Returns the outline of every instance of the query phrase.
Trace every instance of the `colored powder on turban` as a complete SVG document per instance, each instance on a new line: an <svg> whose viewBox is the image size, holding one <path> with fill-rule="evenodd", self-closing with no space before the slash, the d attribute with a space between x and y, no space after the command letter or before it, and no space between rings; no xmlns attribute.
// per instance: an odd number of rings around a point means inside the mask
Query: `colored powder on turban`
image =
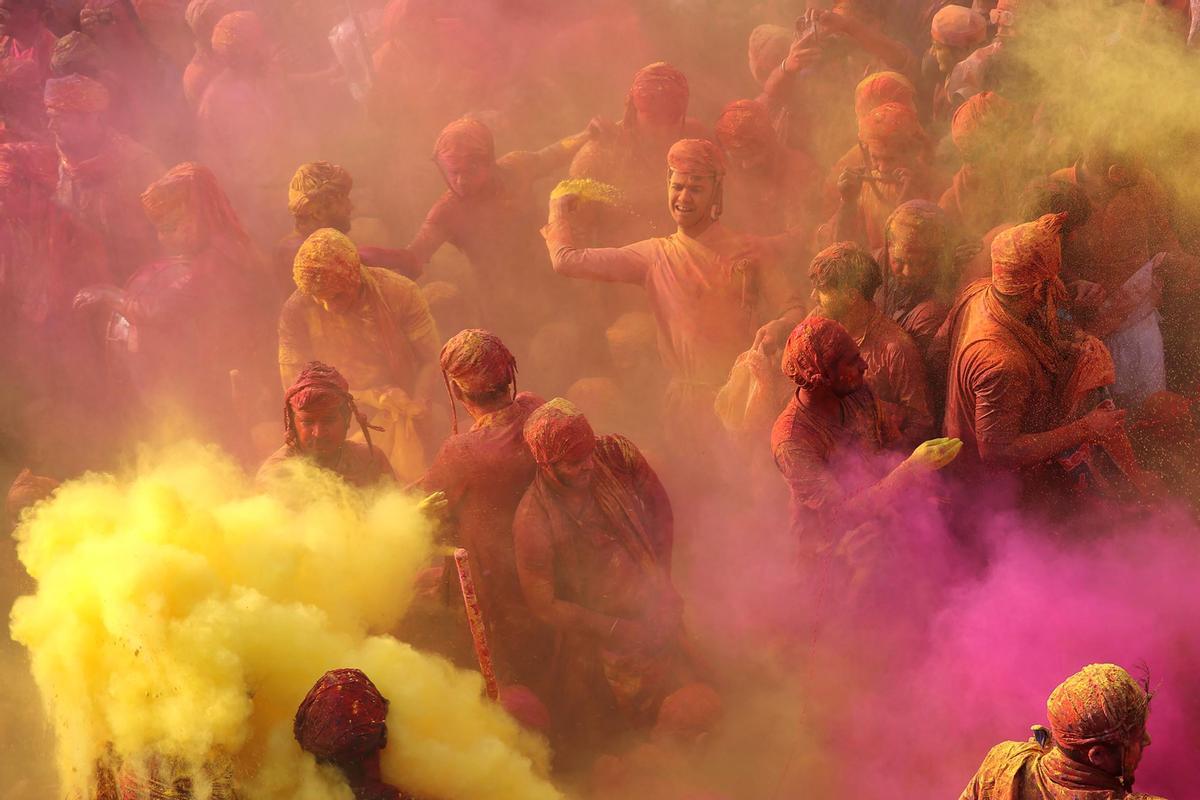
<svg viewBox="0 0 1200 800"><path fill-rule="evenodd" d="M211 46L212 34L217 23L225 16L236 11L246 10L247 0L191 0L186 7L185 16L186 21L194 36L197 44L203 43L204 50L208 50Z"/></svg>
<svg viewBox="0 0 1200 800"><path fill-rule="evenodd" d="M484 123L476 119L465 117L450 123L439 133L434 146L434 158L439 159L454 159L473 158L491 162L495 161L495 147L492 132Z"/></svg>
<svg viewBox="0 0 1200 800"><path fill-rule="evenodd" d="M1015 226L999 233L995 238L991 246L992 268L992 283L996 290L1005 295L1019 295L1033 290L1047 282L1061 282L1059 276L1061 261L1061 243L1060 232L1067 217L1065 213L1044 215L1036 221Z"/></svg>
<svg viewBox="0 0 1200 800"><path fill-rule="evenodd" d="M40 186L45 192L51 192L56 188L58 177L58 154L52 146L33 142L18 142L0 145L0 188L16 184L29 184Z"/></svg>
<svg viewBox="0 0 1200 800"><path fill-rule="evenodd" d="M595 434L584 414L573 404L564 398L555 398L536 409L527 420L523 430L524 438L536 462L543 467L549 466L561 461L574 461L586 457L595 448Z"/></svg>
<svg viewBox="0 0 1200 800"><path fill-rule="evenodd" d="M54 78L46 81L44 92L45 107L49 111L83 113L96 113L105 111L109 106L109 93L103 84L90 78L79 75L71 75L61 78Z"/></svg>
<svg viewBox="0 0 1200 800"><path fill-rule="evenodd" d="M726 106L718 117L715 127L716 136L722 147L728 149L737 147L760 146L775 141L775 132L765 105L755 100L742 99L733 102Z"/></svg>
<svg viewBox="0 0 1200 800"><path fill-rule="evenodd" d="M952 119L951 134L953 142L966 161L971 162L980 155L993 149L1007 133L1007 123L1011 110L1011 104L997 93L989 91L973 95L956 110Z"/></svg>
<svg viewBox="0 0 1200 800"><path fill-rule="evenodd" d="M763 23L755 28L750 35L748 45L748 61L751 74L760 86L764 84L776 68L780 66L787 55L794 35L792 31L785 27Z"/></svg>
<svg viewBox="0 0 1200 800"><path fill-rule="evenodd" d="M447 341L440 354L440 366L448 380L453 380L464 391L471 395L485 394L508 386L514 382L517 371L517 365L514 357L497 335L483 329L468 329L462 331Z"/></svg>
<svg viewBox="0 0 1200 800"><path fill-rule="evenodd" d="M1121 667L1111 664L1093 664L1087 666L1054 689L1047 702L1047 712L1054 740L1058 745L1071 749L1081 749L1097 744L1119 744L1139 735L1145 725L1150 697L1144 687L1140 685Z"/></svg>
<svg viewBox="0 0 1200 800"><path fill-rule="evenodd" d="M93 39L80 31L72 31L57 40L52 51L50 63L52 72L59 76L78 74L95 77L100 71L102 60L100 50Z"/></svg>
<svg viewBox="0 0 1200 800"><path fill-rule="evenodd" d="M925 133L921 126L914 108L895 102L888 102L871 110L859 118L859 138L864 142L878 141L899 145L916 146L925 144L927 140Z"/></svg>
<svg viewBox="0 0 1200 800"><path fill-rule="evenodd" d="M873 110L887 103L898 103L915 109L916 89L909 79L897 72L889 71L881 71L869 75L860 81L855 90L855 116L860 119Z"/></svg>
<svg viewBox="0 0 1200 800"><path fill-rule="evenodd" d="M293 278L298 290L312 297L322 298L345 294L355 290L362 282L362 266L357 247L346 235L332 228L322 228L310 235L298 250L293 263Z"/></svg>
<svg viewBox="0 0 1200 800"><path fill-rule="evenodd" d="M968 8L956 5L949 5L940 9L934 16L931 26L931 35L934 42L953 48L967 48L981 45L987 36L987 23L982 15Z"/></svg>
<svg viewBox="0 0 1200 800"><path fill-rule="evenodd" d="M314 217L325 218L334 207L345 202L353 186L352 176L343 167L323 161L302 164L291 179L288 189L288 205L290 213L295 217Z"/></svg>
<svg viewBox="0 0 1200 800"><path fill-rule="evenodd" d="M551 192L551 199L556 199L569 194L578 196L581 200L599 203L610 206L622 206L626 201L620 189L610 184L590 178L570 178L559 182Z"/></svg>
<svg viewBox="0 0 1200 800"><path fill-rule="evenodd" d="M386 747L387 738L386 722L388 702L365 674L356 669L335 669L324 674L310 690L295 713L294 735L301 748L323 761L353 764Z"/></svg>
<svg viewBox="0 0 1200 800"><path fill-rule="evenodd" d="M686 76L676 68L664 62L656 62L643 68L636 73L629 91L629 97L638 102L655 103L661 101L679 103L686 107L689 97L689 86Z"/></svg>
<svg viewBox="0 0 1200 800"><path fill-rule="evenodd" d="M216 234L233 239L248 250L252 248L250 240L230 202L214 174L208 168L193 162L185 162L175 166L148 187L139 198L149 220L157 227L177 221L185 214L197 220L202 234L207 237Z"/></svg>
<svg viewBox="0 0 1200 800"><path fill-rule="evenodd" d="M213 29L211 41L213 52L230 64L243 64L252 63L261 59L266 47L266 35L258 15L251 11L235 11L223 16Z"/></svg>
<svg viewBox="0 0 1200 800"><path fill-rule="evenodd" d="M295 427L294 412L300 410L316 411L345 406L351 415L358 423L368 446L373 447L369 430L382 430L368 424L365 417L358 409L346 379L337 369L318 361L313 361L305 365L285 394L283 408L286 445L294 448L298 446L298 434Z"/></svg>
<svg viewBox="0 0 1200 800"><path fill-rule="evenodd" d="M809 317L799 323L789 336L785 346L781 364L782 372L799 387L808 391L830 385L833 379L836 360L842 353L858 349L853 339L841 324L823 317Z"/></svg>
<svg viewBox="0 0 1200 800"><path fill-rule="evenodd" d="M667 161L671 172L700 176L722 177L725 173L725 162L719 147L710 141L702 139L682 139L673 144L668 152Z"/></svg>

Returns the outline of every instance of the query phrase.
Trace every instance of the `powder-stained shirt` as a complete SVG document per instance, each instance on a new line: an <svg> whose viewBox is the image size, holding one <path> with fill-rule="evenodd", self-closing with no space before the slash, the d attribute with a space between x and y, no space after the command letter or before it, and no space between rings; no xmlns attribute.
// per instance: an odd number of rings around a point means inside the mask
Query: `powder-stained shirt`
<svg viewBox="0 0 1200 800"><path fill-rule="evenodd" d="M377 447L372 447L363 442L345 441L339 453L336 462L329 468L351 485L361 488L373 486L382 482L394 484L397 480L386 455ZM285 471L288 463L304 456L296 448L285 444L269 456L260 467L256 479L261 483L281 474Z"/></svg>
<svg viewBox="0 0 1200 800"><path fill-rule="evenodd" d="M1114 777L1103 773L1093 767L1071 761L1055 748L1044 748L1034 741L1022 742L1002 742L991 749L977 772L960 796L960 800L1164 800L1146 794L1125 791Z"/></svg>

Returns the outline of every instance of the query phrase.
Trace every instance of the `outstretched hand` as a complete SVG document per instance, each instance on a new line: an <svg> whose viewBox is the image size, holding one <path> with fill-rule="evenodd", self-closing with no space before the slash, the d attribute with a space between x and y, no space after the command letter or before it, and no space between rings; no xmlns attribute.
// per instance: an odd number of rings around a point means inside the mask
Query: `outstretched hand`
<svg viewBox="0 0 1200 800"><path fill-rule="evenodd" d="M960 439L943 437L926 441L917 446L906 462L930 471L934 471L942 469L954 460L962 449L963 443Z"/></svg>
<svg viewBox="0 0 1200 800"><path fill-rule="evenodd" d="M427 495L418 502L418 510L426 517L432 519L440 519L444 516L448 506L448 500L446 494L440 490Z"/></svg>

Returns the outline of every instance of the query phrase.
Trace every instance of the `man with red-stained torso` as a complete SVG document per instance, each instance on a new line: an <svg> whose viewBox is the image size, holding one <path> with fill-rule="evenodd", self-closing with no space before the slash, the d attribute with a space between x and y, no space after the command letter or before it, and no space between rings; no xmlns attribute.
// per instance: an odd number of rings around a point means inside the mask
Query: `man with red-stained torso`
<svg viewBox="0 0 1200 800"><path fill-rule="evenodd" d="M43 22L46 5L45 0L0 0L0 61L29 61L35 64L42 79L48 78L50 71L50 60L56 38Z"/></svg>
<svg viewBox="0 0 1200 800"><path fill-rule="evenodd" d="M652 725L663 697L683 684L689 666L683 652L682 602L671 581L673 521L670 501L659 479L633 443L621 436L596 436L583 414L567 400L554 399L530 414L523 435L538 466L535 479L519 505L513 526L517 570L529 610L555 632L555 653L545 698L561 738L555 745L568 753L585 754L624 732Z"/></svg>
<svg viewBox="0 0 1200 800"><path fill-rule="evenodd" d="M504 684L519 682L535 685L549 653L543 652L550 636L531 616L525 606L516 569L512 530L514 515L538 468L523 438L523 427L530 414L544 401L530 392L516 393L516 361L500 339L486 330L468 329L451 338L442 349L440 363L454 403L461 404L474 422L469 430L459 432L455 410L455 432L441 447L420 484L426 492L444 492L447 502L444 538L455 546L467 549L498 675Z"/></svg>

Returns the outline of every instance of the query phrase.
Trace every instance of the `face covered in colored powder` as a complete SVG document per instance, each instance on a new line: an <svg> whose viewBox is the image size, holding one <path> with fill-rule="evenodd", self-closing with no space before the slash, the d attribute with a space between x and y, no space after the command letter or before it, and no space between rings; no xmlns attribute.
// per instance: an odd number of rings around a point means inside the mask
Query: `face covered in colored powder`
<svg viewBox="0 0 1200 800"><path fill-rule="evenodd" d="M493 162L481 154L448 153L438 156L438 161L448 186L459 197L467 198L478 195L488 183L492 174Z"/></svg>
<svg viewBox="0 0 1200 800"><path fill-rule="evenodd" d="M570 457L561 460L553 464L551 468L555 476L560 483L570 488L583 489L590 486L594 467L594 446L583 453L572 453Z"/></svg>
<svg viewBox="0 0 1200 800"><path fill-rule="evenodd" d="M668 196L672 218L680 228L689 228L700 224L711 215L711 210L716 198L716 178L711 175L696 175L672 171L668 186Z"/></svg>
<svg viewBox="0 0 1200 800"><path fill-rule="evenodd" d="M859 350L852 340L847 339L838 349L831 359L832 374L830 378L830 386L833 392L839 397L847 397L862 388L867 365L862 358Z"/></svg>
<svg viewBox="0 0 1200 800"><path fill-rule="evenodd" d="M320 462L335 458L343 444L348 433L350 421L349 407L339 398L330 396L306 403L304 408L293 408L293 417L299 446L302 452L312 456Z"/></svg>

